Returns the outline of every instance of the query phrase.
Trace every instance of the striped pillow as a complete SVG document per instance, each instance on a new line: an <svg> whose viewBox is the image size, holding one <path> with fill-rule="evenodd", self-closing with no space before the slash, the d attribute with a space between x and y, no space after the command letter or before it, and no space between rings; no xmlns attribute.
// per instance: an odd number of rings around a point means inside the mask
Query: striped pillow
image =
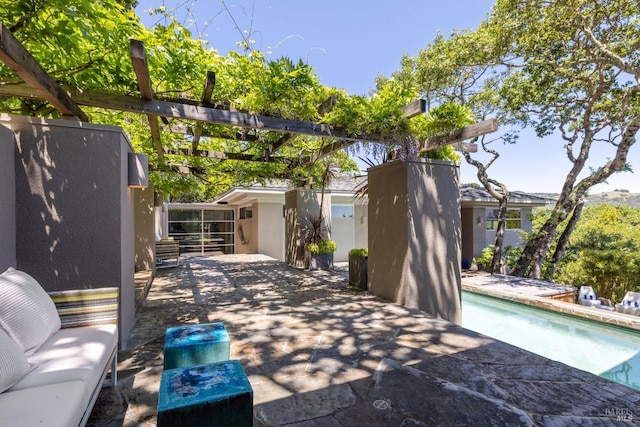
<svg viewBox="0 0 640 427"><path fill-rule="evenodd" d="M61 322L61 328L92 326L104 324L117 324L118 320L118 296L119 292L118 288L105 288L59 291L48 293L55 305Z"/></svg>
<svg viewBox="0 0 640 427"><path fill-rule="evenodd" d="M0 317L0 325L13 340L17 342L27 356L32 354L52 335L60 329L61 323L53 301L34 278L23 272L10 268L0 275Z"/></svg>
<svg viewBox="0 0 640 427"><path fill-rule="evenodd" d="M0 329L0 394L15 384L31 370L31 366L28 362L20 346L7 335L4 330Z"/></svg>

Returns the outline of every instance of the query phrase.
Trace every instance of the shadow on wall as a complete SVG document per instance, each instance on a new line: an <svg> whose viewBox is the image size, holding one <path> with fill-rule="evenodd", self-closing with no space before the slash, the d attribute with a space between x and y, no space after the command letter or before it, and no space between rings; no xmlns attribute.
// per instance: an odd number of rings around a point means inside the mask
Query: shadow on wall
<svg viewBox="0 0 640 427"><path fill-rule="evenodd" d="M376 295L409 307L419 308L434 316L446 319L457 323L461 322L460 284L460 255L461 233L457 166L443 162L416 161L391 163L369 171L369 271L371 291Z"/></svg>
<svg viewBox="0 0 640 427"><path fill-rule="evenodd" d="M88 288L104 286L120 286L122 204L121 173L123 163L120 136L105 142L103 132L97 130L58 126L49 126L20 122L13 126L17 135L16 162L17 267L30 273L49 290L60 290L70 288Z"/></svg>
<svg viewBox="0 0 640 427"><path fill-rule="evenodd" d="M305 248L299 234L299 220L305 218L318 217L320 212L320 195L314 190L296 189L285 192L285 196L286 248L286 261L288 265L298 268L305 268ZM329 218L326 214L326 202L322 209L325 210L325 218Z"/></svg>
<svg viewBox="0 0 640 427"><path fill-rule="evenodd" d="M455 321L451 316L461 312L461 278L460 274L461 238L461 227L459 193L459 179L456 168L438 164L416 168L416 174L421 178L414 181L417 185L412 186L409 198L412 208L409 212L409 248L407 256L410 271L416 272L414 288L419 293L414 297L418 302L418 307L436 316Z"/></svg>

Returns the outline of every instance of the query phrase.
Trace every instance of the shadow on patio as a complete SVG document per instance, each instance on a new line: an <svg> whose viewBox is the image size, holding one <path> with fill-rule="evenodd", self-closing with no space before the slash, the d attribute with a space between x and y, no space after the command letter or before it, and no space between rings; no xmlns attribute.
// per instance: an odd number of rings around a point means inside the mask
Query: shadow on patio
<svg viewBox="0 0 640 427"><path fill-rule="evenodd" d="M129 349L119 353L119 386L115 389L103 389L89 422L91 426L155 425L159 382L162 371L165 328L182 324L223 321L231 339L231 358L240 360L254 389L254 426L339 426L504 425L570 425L584 423L590 425L615 425L619 414L640 415L637 410L640 393L628 388L468 331L446 321L432 319L422 312L389 303L347 285L346 272L309 272L288 268L282 263L257 255L229 255L209 258L184 258L180 268L159 273L143 306L139 310Z"/></svg>

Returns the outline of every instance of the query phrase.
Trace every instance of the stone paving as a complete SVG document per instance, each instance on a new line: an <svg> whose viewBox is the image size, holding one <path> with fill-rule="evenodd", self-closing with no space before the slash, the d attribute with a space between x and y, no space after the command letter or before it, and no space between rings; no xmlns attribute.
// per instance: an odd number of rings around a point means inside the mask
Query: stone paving
<svg viewBox="0 0 640 427"><path fill-rule="evenodd" d="M101 391L88 426L155 426L159 381L163 366L164 330L177 325L223 321L231 338L231 359L239 359L254 390L254 426L503 426L571 426L575 425L596 426L633 425L640 416L640 392L480 335L443 320L436 320L419 311L391 304L347 284L345 271L311 272L293 269L261 255L229 255L225 256L183 258L180 268L160 272L139 311L128 349L119 352L119 386Z"/></svg>

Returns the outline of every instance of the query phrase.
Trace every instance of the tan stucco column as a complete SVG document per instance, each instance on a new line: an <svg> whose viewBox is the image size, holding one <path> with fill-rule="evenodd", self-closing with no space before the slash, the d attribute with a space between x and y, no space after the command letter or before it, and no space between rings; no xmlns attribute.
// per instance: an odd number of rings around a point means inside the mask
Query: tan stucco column
<svg viewBox="0 0 640 427"><path fill-rule="evenodd" d="M303 189L295 189L285 192L285 261L287 265L298 268L305 268L304 261L304 246L299 237L298 219L305 217L318 217L320 212L320 206L322 197L320 191ZM323 214L325 221L329 228L331 223L331 208L330 191L325 190L324 201L322 204Z"/></svg>
<svg viewBox="0 0 640 427"><path fill-rule="evenodd" d="M420 309L434 316L461 324L461 304L460 300L461 284L461 233L459 175L459 166L451 162L427 160L418 160L407 162L396 161L368 169L369 223L368 239L369 257L369 290L376 295L403 305Z"/></svg>

